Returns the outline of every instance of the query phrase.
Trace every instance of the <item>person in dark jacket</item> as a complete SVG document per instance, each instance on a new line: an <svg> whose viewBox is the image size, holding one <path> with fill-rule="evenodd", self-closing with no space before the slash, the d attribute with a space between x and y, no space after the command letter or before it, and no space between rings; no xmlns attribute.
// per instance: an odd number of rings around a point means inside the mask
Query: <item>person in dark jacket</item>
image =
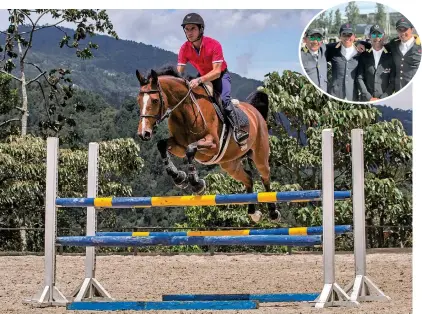
<svg viewBox="0 0 422 314"><path fill-rule="evenodd" d="M414 30L412 23L406 18L401 18L396 23L396 29L399 37L394 39L386 46L391 51L394 61L396 71L395 84L395 92L397 92L407 85L411 81L419 67L421 59L421 46L420 39L417 35L413 34Z"/></svg>
<svg viewBox="0 0 422 314"><path fill-rule="evenodd" d="M307 30L303 39L304 45L301 49L301 58L303 66L306 72L309 77L315 84L317 86L325 92L327 92L327 62L325 54L326 48L323 43L324 33L325 33L322 29L314 28Z"/></svg>
<svg viewBox="0 0 422 314"><path fill-rule="evenodd" d="M372 101L387 97L393 94L394 90L395 68L392 54L384 46L385 37L384 30L380 25L376 24L370 28L370 36L372 47L364 52L362 54L359 62L358 69L357 82L360 93L360 101Z"/></svg>
<svg viewBox="0 0 422 314"><path fill-rule="evenodd" d="M327 44L327 53L326 51L327 62L331 62L332 68L332 78L328 88L328 93L338 98L350 101L359 101L357 84L355 82L357 76L358 64L361 54L364 50L364 46L359 47L355 45L355 32L353 26L349 23L341 25L339 33L340 35L340 42Z"/></svg>

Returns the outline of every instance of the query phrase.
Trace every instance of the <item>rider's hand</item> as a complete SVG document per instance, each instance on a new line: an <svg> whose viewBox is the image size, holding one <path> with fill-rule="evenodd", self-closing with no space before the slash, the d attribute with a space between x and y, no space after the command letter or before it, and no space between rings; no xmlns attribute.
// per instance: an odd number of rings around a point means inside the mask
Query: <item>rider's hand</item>
<svg viewBox="0 0 422 314"><path fill-rule="evenodd" d="M378 98L373 97L369 100L372 101L374 101L380 99Z"/></svg>
<svg viewBox="0 0 422 314"><path fill-rule="evenodd" d="M201 78L197 78L192 80L191 80L189 84L189 87L193 89L199 86L200 83L202 83Z"/></svg>
<svg viewBox="0 0 422 314"><path fill-rule="evenodd" d="M359 43L357 46L358 53L359 52L361 53L364 52L366 48L365 47L363 44Z"/></svg>

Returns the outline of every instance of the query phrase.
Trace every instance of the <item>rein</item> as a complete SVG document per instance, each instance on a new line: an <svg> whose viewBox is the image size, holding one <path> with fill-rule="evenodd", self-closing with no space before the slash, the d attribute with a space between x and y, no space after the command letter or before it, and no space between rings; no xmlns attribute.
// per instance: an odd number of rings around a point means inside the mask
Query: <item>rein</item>
<svg viewBox="0 0 422 314"><path fill-rule="evenodd" d="M182 104L183 104L187 97L190 95L193 103L196 105L197 109L201 116L204 123L204 129L206 129L207 125L205 118L199 105L196 99L192 93L192 88L189 87L187 94L172 108L168 108L163 115L164 105L164 100L162 94L162 89L159 80L157 84L157 89L153 89L146 91L140 91L143 93L149 94L153 94L158 93L160 102L160 106L159 113L154 115L150 114L140 115L140 118L152 118L156 119L156 124L159 124L172 114L172 112L178 108ZM195 133L191 131L191 133L196 134L201 134L199 133ZM188 86L186 79L185 81L186 85ZM196 121L197 116L196 114L195 121Z"/></svg>

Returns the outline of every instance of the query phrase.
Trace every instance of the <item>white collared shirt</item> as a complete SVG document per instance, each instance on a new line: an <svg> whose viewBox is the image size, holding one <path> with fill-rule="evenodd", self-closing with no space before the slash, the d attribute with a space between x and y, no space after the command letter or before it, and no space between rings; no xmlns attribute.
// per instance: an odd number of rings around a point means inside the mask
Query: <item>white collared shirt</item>
<svg viewBox="0 0 422 314"><path fill-rule="evenodd" d="M383 52L383 51L382 47L381 49L377 51L377 50L374 49L372 50L375 62L375 68L377 68L379 63L379 61Z"/></svg>
<svg viewBox="0 0 422 314"><path fill-rule="evenodd" d="M358 53L354 45L348 48L344 47L344 45L341 45L341 51L342 55L347 59L345 60L349 60Z"/></svg>
<svg viewBox="0 0 422 314"><path fill-rule="evenodd" d="M415 38L412 36L409 40L404 43L402 42L400 43L399 48L403 55L405 55L413 46L415 42Z"/></svg>

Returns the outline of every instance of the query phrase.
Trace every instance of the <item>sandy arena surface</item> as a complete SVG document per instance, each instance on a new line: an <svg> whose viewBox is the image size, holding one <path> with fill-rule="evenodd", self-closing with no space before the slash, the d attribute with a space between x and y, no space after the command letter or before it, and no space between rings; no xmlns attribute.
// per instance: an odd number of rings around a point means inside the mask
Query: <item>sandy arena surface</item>
<svg viewBox="0 0 422 314"><path fill-rule="evenodd" d="M207 256L189 255L167 256L97 256L97 278L116 300L139 301L144 300L159 301L162 294L217 293L266 293L321 292L323 279L322 264L322 255L284 255L221 255ZM375 282L392 300L388 302L361 303L360 307L355 309L335 308L319 310L296 303L261 303L259 310L239 311L215 311L219 313L292 313L298 314L311 313L376 313L403 314L412 312L412 253L379 253L367 255L367 272ZM44 279L43 257L35 256L1 256L0 313L32 313L36 314L61 313L78 313L74 311L68 311L64 308L32 308L21 303L23 299L30 297L41 289ZM84 278L84 258L79 256L57 256L57 284L63 293L68 296ZM354 270L353 254L338 254L336 258L336 281L343 287L353 278ZM212 313L212 311L148 311L148 313Z"/></svg>

